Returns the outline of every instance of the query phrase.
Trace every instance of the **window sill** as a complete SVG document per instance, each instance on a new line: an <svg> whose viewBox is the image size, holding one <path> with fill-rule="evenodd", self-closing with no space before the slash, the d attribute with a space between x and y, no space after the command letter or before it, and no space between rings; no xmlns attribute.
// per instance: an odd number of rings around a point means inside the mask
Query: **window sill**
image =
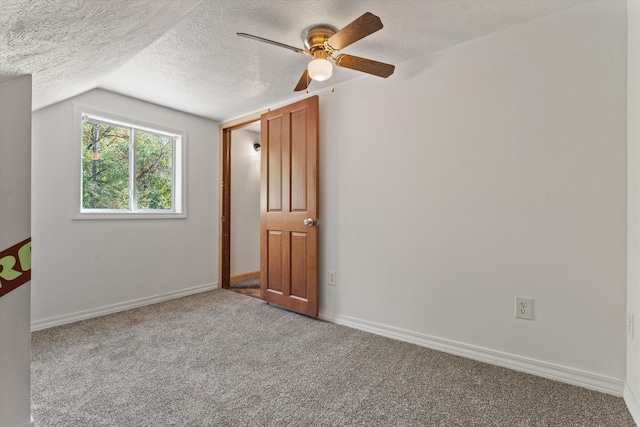
<svg viewBox="0 0 640 427"><path fill-rule="evenodd" d="M187 217L186 213L164 212L155 213L145 212L82 212L75 215L72 219L75 220L119 220L142 219L146 220L153 219L186 219Z"/></svg>

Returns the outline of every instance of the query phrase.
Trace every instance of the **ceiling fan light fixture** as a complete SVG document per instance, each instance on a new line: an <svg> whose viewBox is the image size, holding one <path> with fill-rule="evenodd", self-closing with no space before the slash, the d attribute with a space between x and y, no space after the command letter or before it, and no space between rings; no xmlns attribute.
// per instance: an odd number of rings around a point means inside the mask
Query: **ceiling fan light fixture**
<svg viewBox="0 0 640 427"><path fill-rule="evenodd" d="M332 74L333 67L330 61L324 58L316 58L309 62L308 67L308 74L310 78L316 81L324 81L330 78Z"/></svg>

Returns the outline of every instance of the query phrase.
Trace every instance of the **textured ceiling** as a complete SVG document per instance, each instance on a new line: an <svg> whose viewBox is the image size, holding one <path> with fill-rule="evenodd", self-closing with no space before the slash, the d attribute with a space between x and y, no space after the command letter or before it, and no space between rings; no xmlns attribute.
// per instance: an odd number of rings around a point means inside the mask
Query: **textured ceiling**
<svg viewBox="0 0 640 427"><path fill-rule="evenodd" d="M235 32L245 32L302 48L301 32L312 24L325 23L341 28L368 10L380 17L384 25L382 30L346 48L344 52L402 66L402 62L452 45L556 12L586 2L578 0L237 0L0 0L0 74L33 73L34 110L97 87L202 116L223 120L264 108L292 97L292 91L309 59L291 51L235 36ZM334 74L336 83L363 75L354 71L339 67ZM312 82L311 90L322 87L318 82Z"/></svg>
<svg viewBox="0 0 640 427"><path fill-rule="evenodd" d="M201 0L160 1L114 0L0 0L0 75L29 73L33 75L34 108L48 105L97 87L104 79L163 35Z"/></svg>

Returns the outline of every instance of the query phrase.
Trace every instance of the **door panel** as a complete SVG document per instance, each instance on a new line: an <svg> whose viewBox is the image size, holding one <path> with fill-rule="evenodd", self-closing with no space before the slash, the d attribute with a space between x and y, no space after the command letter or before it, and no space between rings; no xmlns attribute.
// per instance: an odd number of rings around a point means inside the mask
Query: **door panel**
<svg viewBox="0 0 640 427"><path fill-rule="evenodd" d="M307 295L307 277L306 270L307 264L306 260L307 256L307 233L292 232L291 241L291 295L301 298L306 299Z"/></svg>
<svg viewBox="0 0 640 427"><path fill-rule="evenodd" d="M282 255L283 252L282 231L268 230L268 253L272 255L268 259L269 264L267 268L268 278L267 282L268 286L268 290L282 293L282 283L283 279L282 270Z"/></svg>
<svg viewBox="0 0 640 427"><path fill-rule="evenodd" d="M291 144L291 211L296 212L307 212L307 164L308 160L307 151L307 144ZM307 119L306 110L301 110L292 114L291 121L291 140L294 141L304 140L307 130Z"/></svg>
<svg viewBox="0 0 640 427"><path fill-rule="evenodd" d="M268 211L282 211L282 189L283 185L282 174L283 171L282 166L283 159L281 154L283 142L282 133L283 121L281 116L272 117L268 122L268 137L269 141L268 146L268 151L261 147L261 152L264 157L265 153L268 160L268 164L267 168L268 172L268 200L269 202Z"/></svg>
<svg viewBox="0 0 640 427"><path fill-rule="evenodd" d="M311 316L318 316L318 290L317 261L318 229L317 225L318 207L318 97L316 96L262 115L261 134L262 180L261 203L261 292L263 300ZM313 221L309 226L304 223L309 217Z"/></svg>

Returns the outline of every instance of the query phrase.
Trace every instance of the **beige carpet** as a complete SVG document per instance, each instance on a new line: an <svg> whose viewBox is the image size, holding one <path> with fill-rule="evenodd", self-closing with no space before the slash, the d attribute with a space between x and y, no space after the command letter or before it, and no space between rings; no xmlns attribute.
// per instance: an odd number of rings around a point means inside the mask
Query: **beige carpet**
<svg viewBox="0 0 640 427"><path fill-rule="evenodd" d="M230 283L230 288L233 289L242 289L249 288L253 289L256 288L260 289L260 278L258 275L257 277L253 277L246 279L234 281Z"/></svg>
<svg viewBox="0 0 640 427"><path fill-rule="evenodd" d="M416 346L308 318L267 305L261 301L224 290L215 291L33 333L32 356L33 413L38 427L161 426L588 426L634 426L622 399Z"/></svg>

